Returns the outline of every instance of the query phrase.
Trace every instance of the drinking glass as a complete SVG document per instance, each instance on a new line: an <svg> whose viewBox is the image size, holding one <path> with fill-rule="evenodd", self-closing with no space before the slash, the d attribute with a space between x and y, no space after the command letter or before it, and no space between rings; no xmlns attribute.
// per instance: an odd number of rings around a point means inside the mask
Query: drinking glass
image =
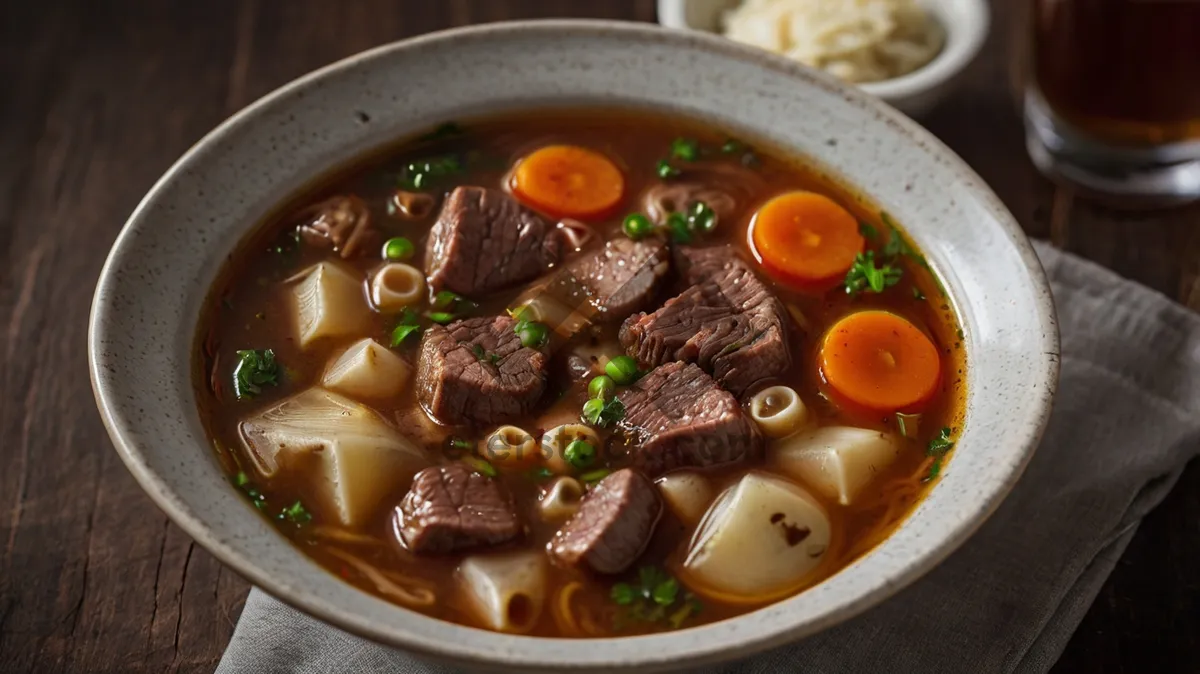
<svg viewBox="0 0 1200 674"><path fill-rule="evenodd" d="M1131 202L1174 203L1200 199L1200 0L1029 0L1024 61L1023 102L1028 152L1041 172L1094 194Z"/></svg>

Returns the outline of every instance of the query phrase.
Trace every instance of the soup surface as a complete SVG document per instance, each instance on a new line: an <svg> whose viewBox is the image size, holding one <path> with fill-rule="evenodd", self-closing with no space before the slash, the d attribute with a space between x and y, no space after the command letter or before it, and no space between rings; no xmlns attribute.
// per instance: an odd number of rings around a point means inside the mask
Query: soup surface
<svg viewBox="0 0 1200 674"><path fill-rule="evenodd" d="M300 550L346 581L395 603L438 618L498 631L567 637L614 636L683 628L731 617L792 595L834 574L888 536L938 475L957 434L965 385L961 333L940 284L889 217L810 167L685 120L616 111L528 114L461 125L450 123L335 176L278 211L232 258L203 318L196 365L203 415L230 479Z"/></svg>

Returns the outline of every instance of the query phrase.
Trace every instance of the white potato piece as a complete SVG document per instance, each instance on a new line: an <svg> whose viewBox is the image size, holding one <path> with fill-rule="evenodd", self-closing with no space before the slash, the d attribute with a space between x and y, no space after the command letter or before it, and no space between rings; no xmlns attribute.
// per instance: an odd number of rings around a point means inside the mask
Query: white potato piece
<svg viewBox="0 0 1200 674"><path fill-rule="evenodd" d="M357 275L338 265L330 262L321 262L297 274L290 279L296 281L292 289L297 333L301 347L306 347L321 337L351 335L367 331L370 327L371 310L364 298L361 279Z"/></svg>
<svg viewBox="0 0 1200 674"><path fill-rule="evenodd" d="M430 458L417 446L388 424L371 408L336 393L315 386L289 398L241 422L240 431L258 471L267 478L303 462L306 469L302 474L308 479L306 498L312 498L325 511L335 513L342 524L349 527L361 526L377 513L385 497L410 481L415 473L431 464Z"/></svg>
<svg viewBox="0 0 1200 674"><path fill-rule="evenodd" d="M544 607L548 572L545 554L538 549L515 552L471 556L464 560L458 570L469 604L483 623L492 629L512 633L526 632L536 624Z"/></svg>
<svg viewBox="0 0 1200 674"><path fill-rule="evenodd" d="M584 492L583 486L573 478L561 475L548 485L544 490L539 500L538 506L542 519L549 522L566 520L572 516L578 511Z"/></svg>
<svg viewBox="0 0 1200 674"><path fill-rule="evenodd" d="M689 526L694 525L701 520L713 499L713 489L708 479L699 473L691 471L681 471L669 474L659 479L657 484L669 508L682 523Z"/></svg>
<svg viewBox="0 0 1200 674"><path fill-rule="evenodd" d="M785 437L801 429L808 421L808 410L794 389L786 386L772 386L758 392L752 396L749 405L750 416L768 438L780 438Z"/></svg>
<svg viewBox="0 0 1200 674"><path fill-rule="evenodd" d="M773 458L781 470L804 483L819 493L844 505L850 505L879 472L884 470L896 460L901 448L894 435L874 430L841 426L828 426L791 436L774 444Z"/></svg>
<svg viewBox="0 0 1200 674"><path fill-rule="evenodd" d="M592 428L582 423L567 423L547 430L543 435L541 442L541 455L543 463L549 470L559 475L568 474L576 472L576 468L566 461L564 454L566 448L573 440L581 440L589 443L596 449L598 454L603 448L600 438Z"/></svg>
<svg viewBox="0 0 1200 674"><path fill-rule="evenodd" d="M358 398L382 399L398 395L409 380L411 369L407 362L399 355L370 338L365 338L353 344L328 364L322 378L322 384L325 388Z"/></svg>
<svg viewBox="0 0 1200 674"><path fill-rule="evenodd" d="M705 515L689 545L683 567L686 581L695 591L715 595L730 601L761 601L781 596L798 588L823 561L828 552L832 534L830 519L816 499L799 485L777 476L752 471L719 496Z"/></svg>
<svg viewBox="0 0 1200 674"><path fill-rule="evenodd" d="M422 300L425 292L425 279L423 273L410 265L399 263L390 263L383 266L372 275L370 283L371 301L381 313L396 313Z"/></svg>

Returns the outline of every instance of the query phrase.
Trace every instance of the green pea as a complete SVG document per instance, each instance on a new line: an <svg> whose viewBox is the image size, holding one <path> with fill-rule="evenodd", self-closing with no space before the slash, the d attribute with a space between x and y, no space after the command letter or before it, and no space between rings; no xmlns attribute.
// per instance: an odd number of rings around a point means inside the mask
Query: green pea
<svg viewBox="0 0 1200 674"><path fill-rule="evenodd" d="M569 464L578 469L585 469L592 465L595 459L596 451L592 445L584 440L577 439L570 442L564 451L564 457Z"/></svg>
<svg viewBox="0 0 1200 674"><path fill-rule="evenodd" d="M585 402L583 406L581 418L587 423L594 425L598 425L605 406L605 401L598 398L592 398Z"/></svg>
<svg viewBox="0 0 1200 674"><path fill-rule="evenodd" d="M606 375L600 375L593 378L589 383L588 390L589 398L595 399L606 400L612 396L615 389L615 383L613 379Z"/></svg>
<svg viewBox="0 0 1200 674"><path fill-rule="evenodd" d="M527 322L517 333L523 346L531 348L536 348L540 347L546 343L548 336L548 330L544 324L533 322Z"/></svg>
<svg viewBox="0 0 1200 674"><path fill-rule="evenodd" d="M613 358L606 363L605 368L605 372L616 384L624 386L633 383L638 377L639 371L637 363L632 357L623 355Z"/></svg>
<svg viewBox="0 0 1200 674"><path fill-rule="evenodd" d="M410 240L404 237L395 237L386 241L383 248L383 255L385 259L393 261L401 261L411 259L415 253L415 246Z"/></svg>
<svg viewBox="0 0 1200 674"><path fill-rule="evenodd" d="M653 225L648 218L640 213L634 213L627 216L622 223L622 228L625 234L631 239L636 240L650 234L653 230Z"/></svg>

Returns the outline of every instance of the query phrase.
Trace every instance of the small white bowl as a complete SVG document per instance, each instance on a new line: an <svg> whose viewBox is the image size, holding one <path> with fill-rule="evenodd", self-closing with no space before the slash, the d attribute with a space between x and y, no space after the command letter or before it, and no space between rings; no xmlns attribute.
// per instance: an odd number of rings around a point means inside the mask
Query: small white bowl
<svg viewBox="0 0 1200 674"><path fill-rule="evenodd" d="M917 116L929 110L955 87L959 76L977 55L986 39L990 23L990 12L987 0L919 0L941 24L946 32L946 43L937 56L926 65L909 74L883 81L858 84L858 88L881 99L910 116ZM696 30L720 34L721 18L725 12L737 6L741 0L657 0L659 24L669 28Z"/></svg>

